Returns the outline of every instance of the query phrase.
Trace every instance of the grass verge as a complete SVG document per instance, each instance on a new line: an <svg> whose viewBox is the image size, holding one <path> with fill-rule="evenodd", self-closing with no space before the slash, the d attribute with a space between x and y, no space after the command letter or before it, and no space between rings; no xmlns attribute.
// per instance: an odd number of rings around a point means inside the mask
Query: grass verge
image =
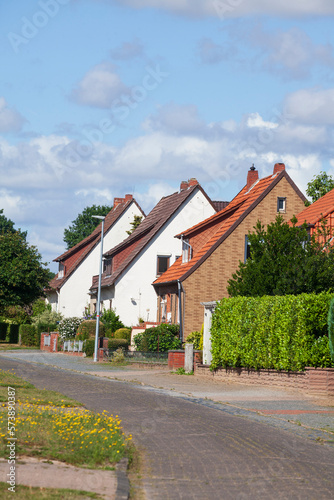
<svg viewBox="0 0 334 500"><path fill-rule="evenodd" d="M62 489L42 488L19 485L15 491L15 500L67 500L102 499L103 497L94 493L78 490ZM8 483L0 482L1 499L6 500L13 499L13 493L7 490Z"/></svg>
<svg viewBox="0 0 334 500"><path fill-rule="evenodd" d="M51 460L57 460L78 466L93 468L112 468L122 457L131 455L131 435L127 437L123 433L118 416L109 415L105 412L96 414L81 407L80 403L56 392L38 389L31 384L16 376L14 372L0 370L0 457L7 458L8 452L7 443L10 436L8 432L8 386L15 395L15 420L16 456L31 456Z"/></svg>

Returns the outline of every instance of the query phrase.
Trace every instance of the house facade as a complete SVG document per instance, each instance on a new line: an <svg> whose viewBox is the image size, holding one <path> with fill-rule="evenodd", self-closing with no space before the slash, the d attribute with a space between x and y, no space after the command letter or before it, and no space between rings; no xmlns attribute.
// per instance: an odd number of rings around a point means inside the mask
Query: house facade
<svg viewBox="0 0 334 500"><path fill-rule="evenodd" d="M296 216L297 220L297 225L307 224L309 230L310 236L315 236L319 239L319 231L321 231L324 220L329 233L329 237L333 237L334 233L334 189L331 190L309 206L305 208Z"/></svg>
<svg viewBox="0 0 334 500"><path fill-rule="evenodd" d="M81 317L86 307L89 307L90 301L89 291L93 275L99 272L101 235L102 223L100 223L91 234L91 235L55 259L53 260L59 263L59 273L49 282L49 288L46 292L46 301L51 304L53 310L61 313L66 317L76 316ZM103 248L108 248L124 240L127 236L126 231L131 229L131 224L136 216L146 217L144 213L131 195L125 195L125 198L115 198L112 210L105 216L103 243Z"/></svg>
<svg viewBox="0 0 334 500"><path fill-rule="evenodd" d="M168 315L172 322L178 322L178 311L181 311L182 330L184 339L193 331L200 330L203 323L203 303L219 300L228 296L227 291L228 282L238 267L240 261L244 262L249 251L247 234L252 231L259 219L264 225L274 221L279 213L287 221L302 210L306 199L287 173L284 164L278 162L274 167L273 174L260 180L257 171L253 166L248 173L246 185L226 207L215 215L177 235L183 242L183 254L164 274L156 279L153 284L157 294L159 305L158 309Z"/></svg>
<svg viewBox="0 0 334 500"><path fill-rule="evenodd" d="M101 307L105 308L109 303L126 326L136 325L140 319L150 322L157 322L157 316L161 316L157 310L157 300L155 292L151 284L155 279L169 268L181 254L180 242L173 237L183 228L198 223L217 212L213 203L195 179L190 179L190 181L181 183L180 191L161 199L145 219L127 239L104 254L104 258L108 265L108 269L103 273L101 285ZM98 277L94 276L91 289L92 295L91 304L94 309L96 301Z"/></svg>

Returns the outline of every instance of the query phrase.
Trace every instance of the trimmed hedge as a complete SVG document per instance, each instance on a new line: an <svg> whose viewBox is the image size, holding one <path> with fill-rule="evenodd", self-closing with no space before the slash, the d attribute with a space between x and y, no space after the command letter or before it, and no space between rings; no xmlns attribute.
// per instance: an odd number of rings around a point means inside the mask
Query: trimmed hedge
<svg viewBox="0 0 334 500"><path fill-rule="evenodd" d="M6 341L7 330L8 328L8 323L2 322L0 322L0 340L2 341Z"/></svg>
<svg viewBox="0 0 334 500"><path fill-rule="evenodd" d="M39 347L40 343L40 334L37 330L35 326L36 325L23 324L21 326L20 324L19 332L21 336L21 342L23 345L30 346L34 346Z"/></svg>
<svg viewBox="0 0 334 500"><path fill-rule="evenodd" d="M155 327L147 328L144 332L138 334L134 337L134 341L136 348L136 350L144 352L157 352L159 347L159 352L164 352L175 349L181 349L182 344L178 336L179 334L179 325L175 324L167 324L163 323Z"/></svg>
<svg viewBox="0 0 334 500"><path fill-rule="evenodd" d="M112 338L114 339L109 339L108 344L108 349L111 350L116 350L120 347L121 347L125 350L128 350L129 342L127 339L120 339Z"/></svg>
<svg viewBox="0 0 334 500"><path fill-rule="evenodd" d="M95 339L86 339L83 346L83 351L86 355L88 357L93 356L95 347Z"/></svg>
<svg viewBox="0 0 334 500"><path fill-rule="evenodd" d="M84 320L79 326L77 330L77 338L80 340L84 340L95 337L96 331L96 320ZM104 337L105 330L105 326L100 320L99 325L99 335L100 337Z"/></svg>
<svg viewBox="0 0 334 500"><path fill-rule="evenodd" d="M130 345L131 339L131 329L127 328L121 328L117 330L116 330L114 334L114 338L117 339L126 339Z"/></svg>
<svg viewBox="0 0 334 500"><path fill-rule="evenodd" d="M304 294L292 296L237 297L222 300L218 303L212 318L211 337L212 341L212 369L219 367L243 367L256 369L260 368L282 370L303 370L306 366L321 367L328 367L333 366L330 355L327 323L330 301L334 297L333 293L324 292L320 294Z"/></svg>

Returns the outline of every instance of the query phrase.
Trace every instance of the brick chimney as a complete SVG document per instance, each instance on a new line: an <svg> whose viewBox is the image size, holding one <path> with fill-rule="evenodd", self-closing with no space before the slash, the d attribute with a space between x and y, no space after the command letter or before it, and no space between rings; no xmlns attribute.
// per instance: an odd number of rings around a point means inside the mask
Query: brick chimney
<svg viewBox="0 0 334 500"><path fill-rule="evenodd" d="M180 191L186 190L188 187L188 182L186 181L182 181L180 185Z"/></svg>
<svg viewBox="0 0 334 500"><path fill-rule="evenodd" d="M114 199L113 208L115 208L119 205L125 201L124 198L116 197Z"/></svg>
<svg viewBox="0 0 334 500"><path fill-rule="evenodd" d="M276 163L274 166L273 174L276 174L280 172L285 170L285 164L283 163Z"/></svg>
<svg viewBox="0 0 334 500"><path fill-rule="evenodd" d="M196 178L191 178L188 182L188 186L190 187L196 185L198 185L198 182Z"/></svg>
<svg viewBox="0 0 334 500"><path fill-rule="evenodd" d="M133 199L133 195L131 194L126 194L125 197L125 202L130 201Z"/></svg>
<svg viewBox="0 0 334 500"><path fill-rule="evenodd" d="M252 186L258 179L259 178L258 173L259 172L255 169L254 165L254 163L248 172L247 179L247 190L249 190Z"/></svg>

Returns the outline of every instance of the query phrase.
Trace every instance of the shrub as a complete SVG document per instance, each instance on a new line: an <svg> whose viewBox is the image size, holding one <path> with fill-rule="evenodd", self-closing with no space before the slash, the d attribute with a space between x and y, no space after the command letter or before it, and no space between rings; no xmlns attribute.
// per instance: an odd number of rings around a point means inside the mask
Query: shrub
<svg viewBox="0 0 334 500"><path fill-rule="evenodd" d="M110 332L114 332L119 329L124 327L124 325L120 320L118 315L116 315L115 311L111 309L104 311L101 316L101 320L104 325L108 328Z"/></svg>
<svg viewBox="0 0 334 500"><path fill-rule="evenodd" d="M203 349L203 332L195 331L193 332L187 336L186 341L186 343L192 343L194 347L194 349L201 350Z"/></svg>
<svg viewBox="0 0 334 500"><path fill-rule="evenodd" d="M125 358L124 353L122 347L119 347L115 352L114 350L111 361L114 364L122 364L125 362Z"/></svg>
<svg viewBox="0 0 334 500"><path fill-rule="evenodd" d="M95 340L93 339L87 339L89 340L85 340L83 347L83 352L87 355L85 356L90 357L94 355L95 344Z"/></svg>
<svg viewBox="0 0 334 500"><path fill-rule="evenodd" d="M328 315L328 328L329 346L330 354L332 362L334 363L334 298L332 298L330 303Z"/></svg>
<svg viewBox="0 0 334 500"><path fill-rule="evenodd" d="M237 297L223 300L219 302L213 315L211 332L212 346L212 369L222 366L227 367L244 367L258 369L263 368L281 370L303 370L306 366L323 367L333 366L329 356L329 344L326 330L329 305L333 295L327 291L320 294L303 294L296 296Z"/></svg>
<svg viewBox="0 0 334 500"><path fill-rule="evenodd" d="M114 338L117 339L126 339L129 343L130 345L131 341L131 329L127 328L121 328L117 330L116 330L114 334Z"/></svg>
<svg viewBox="0 0 334 500"><path fill-rule="evenodd" d="M77 317L70 317L68 318L64 318L64 319L60 321L58 329L59 331L60 336L62 339L69 338L74 338L76 334L78 328L82 321L82 319Z"/></svg>
<svg viewBox="0 0 334 500"><path fill-rule="evenodd" d="M26 325L22 324L19 328L19 333L21 336L21 343L26 346L38 346L40 345L39 336L36 328L35 325L31 325L27 324Z"/></svg>
<svg viewBox="0 0 334 500"><path fill-rule="evenodd" d="M31 323L37 326L40 324L45 325L57 325L63 318L61 314L54 311L51 311L48 307L38 314L37 314L31 318Z"/></svg>
<svg viewBox="0 0 334 500"><path fill-rule="evenodd" d="M138 351L149 352L154 352L158 351L159 346L159 352L165 352L169 350L177 349L181 349L181 342L178 336L179 334L179 325L169 324L161 324L161 325L147 329L142 333L137 334L134 338L134 342Z"/></svg>
<svg viewBox="0 0 334 500"><path fill-rule="evenodd" d="M9 343L16 344L18 343L19 335L19 325L15 324L11 324L9 325L8 326L8 339Z"/></svg>
<svg viewBox="0 0 334 500"><path fill-rule="evenodd" d="M96 320L86 320L81 322L77 330L76 337L77 335L78 340L84 340L95 337L96 331ZM105 327L103 323L99 321L99 336L104 336L105 331Z"/></svg>
<svg viewBox="0 0 334 500"><path fill-rule="evenodd" d="M111 350L116 350L119 348L123 348L124 350L128 350L129 342L125 339L109 339L108 344L108 349Z"/></svg>
<svg viewBox="0 0 334 500"><path fill-rule="evenodd" d="M5 341L6 339L7 331L8 327L8 323L2 322L0 324L0 340Z"/></svg>

